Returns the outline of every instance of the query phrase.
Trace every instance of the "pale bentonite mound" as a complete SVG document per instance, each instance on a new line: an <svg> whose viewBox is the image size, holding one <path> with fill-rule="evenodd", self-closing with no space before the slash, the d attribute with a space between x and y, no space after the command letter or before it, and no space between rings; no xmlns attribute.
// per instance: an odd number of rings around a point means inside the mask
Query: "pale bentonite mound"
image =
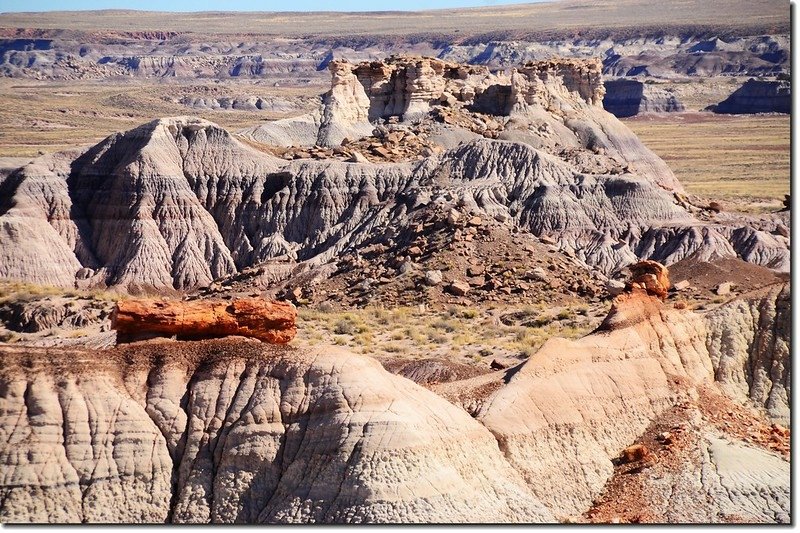
<svg viewBox="0 0 800 533"><path fill-rule="evenodd" d="M638 436L659 413L686 398L685 391L673 378L687 378L698 382L712 379L712 367L705 348L703 323L684 313L668 310L652 297L635 295L617 317L622 326L577 340L551 339L514 374L509 383L487 399L477 418L495 434L510 462L527 480L535 493L560 517L574 516L587 508L613 471L611 459Z"/></svg>
<svg viewBox="0 0 800 533"><path fill-rule="evenodd" d="M484 400L476 417L493 432L510 464L523 475L534 493L559 518L573 517L588 508L613 473L612 459L665 411L697 396L694 388L725 372L718 362L732 356L718 353L704 319L698 314L666 308L655 298L638 293L623 296L598 332L577 341L551 339L512 375L508 384ZM747 521L786 521L789 515L789 463L772 452L736 451L738 444L728 447L713 443L719 453L694 473L699 477L686 494L698 492L709 499L708 509L736 509L739 517ZM761 357L781 369L789 359L784 349L766 349ZM764 472L750 473L745 456L765 462ZM661 515L661 520L694 520L678 511ZM697 520L724 520L724 516L704 515ZM716 468L717 478L709 477L708 467ZM753 324L740 324L752 333ZM458 388L464 386L456 382L447 386ZM762 373L763 361L755 373Z"/></svg>
<svg viewBox="0 0 800 533"><path fill-rule="evenodd" d="M4 466L0 486L0 517L3 522L470 522L540 522L554 519L503 457L492 434L462 410L408 380L386 373L376 361L329 347L309 353L230 338L218 341L144 344L102 352L73 350L56 353L34 349L3 348L0 459Z"/></svg>
<svg viewBox="0 0 800 533"><path fill-rule="evenodd" d="M370 134L373 121L402 118L401 128L440 117L439 132L468 133L472 140L412 161L381 164L279 159L244 144L213 123L189 117L162 119L110 137L82 153L68 152L44 156L8 175L0 184L0 277L56 286L112 286L132 293L180 290L201 287L274 257L323 264L345 249L357 247L375 230L408 225L409 211L438 202L507 222L520 230L557 239L561 248L606 274L644 257L670 264L690 256L700 259L736 257L786 272L789 267L788 238L775 234L778 223L720 216L716 222L700 222L678 193L682 188L664 162L643 146L631 131L602 108L603 87L599 62L592 60L552 60L529 63L507 77L491 74L483 67L469 67L426 58L398 58L360 65L332 62L333 86L310 130L311 143L328 145ZM269 123L243 135L271 143L295 142L277 139L284 128L299 136L304 130L296 124ZM483 139L465 126L482 131ZM42 255L51 259L41 266Z"/></svg>

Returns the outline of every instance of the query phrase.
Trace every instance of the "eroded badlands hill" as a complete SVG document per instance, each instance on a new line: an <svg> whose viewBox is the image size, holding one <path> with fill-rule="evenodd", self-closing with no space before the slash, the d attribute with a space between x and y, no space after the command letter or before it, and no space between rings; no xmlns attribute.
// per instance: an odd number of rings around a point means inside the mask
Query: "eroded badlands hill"
<svg viewBox="0 0 800 533"><path fill-rule="evenodd" d="M778 441L746 438L735 428L711 423L738 409L741 424L770 435L769 422L755 410L739 408L721 394L716 380L744 396L756 379L729 380L724 362L739 355L718 351L719 325L692 312L671 308L636 286L615 300L613 310L598 332L576 341L553 339L527 362L507 371L434 386L435 393L384 370L375 360L329 347L309 351L272 347L238 338L191 342L157 341L100 351L81 349L55 351L28 347L2 347L0 413L2 474L0 512L3 521L286 522L544 522L572 519L589 510L608 482L616 483L614 464L625 447L678 410L687 414L653 454L632 459L642 474L628 474L663 496L637 502L647 520L785 522L789 520L789 464L782 452L789 432L776 425ZM750 342L747 349L755 375L788 363L787 353L777 347L789 332L780 329L774 343ZM746 325L753 309L776 310L774 294L749 296L724 310ZM695 447L679 466L662 459L691 441ZM773 386L773 399L786 403L789 390ZM716 398L717 411L704 399Z"/></svg>
<svg viewBox="0 0 800 533"><path fill-rule="evenodd" d="M599 272L610 273L643 257L671 263L692 255L700 259L736 256L777 270L788 271L788 214L743 219L721 216L687 202L670 169L613 116L602 109L603 86L598 61L557 60L531 63L507 76L421 57L366 64L331 63L333 85L318 113L274 122L244 132L248 145L214 124L191 118L162 119L110 137L84 152L65 152L41 157L0 180L0 277L65 287L114 287L131 292L180 290L201 287L273 258L322 266L345 250L355 250L380 230L390 246L393 233L408 224L410 212L425 206L453 207L559 243L558 247ZM343 158L286 160L271 155L277 144L331 144L341 154L350 150L345 142L363 143L378 154L390 154L392 135L411 131L423 135L427 149L386 163L348 162Z"/></svg>

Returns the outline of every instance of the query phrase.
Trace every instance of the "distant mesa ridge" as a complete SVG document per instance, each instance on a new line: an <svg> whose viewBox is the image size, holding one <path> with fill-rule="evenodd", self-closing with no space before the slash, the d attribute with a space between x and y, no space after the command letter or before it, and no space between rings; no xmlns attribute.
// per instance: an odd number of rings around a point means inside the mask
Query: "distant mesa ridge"
<svg viewBox="0 0 800 533"><path fill-rule="evenodd" d="M603 105L606 110L618 117L628 117L646 113L680 112L685 110L684 106L673 93L642 81L633 79L618 79L605 81L606 92L603 101Z"/></svg>
<svg viewBox="0 0 800 533"><path fill-rule="evenodd" d="M689 0L677 11L656 0L627 0L610 4L593 4L575 0L449 10L379 13L275 13L255 12L171 13L128 11L21 13L6 13L0 16L0 76L43 79L98 79L124 76L198 79L238 77L275 80L291 80L301 83L321 81L320 74L334 58L357 62L396 53L434 56L447 61L506 68L554 56L603 57L603 74L616 77L647 76L665 78L726 75L749 76L772 76L789 73L790 25L788 5L775 0ZM720 13L736 13L721 19Z"/></svg>
<svg viewBox="0 0 800 533"><path fill-rule="evenodd" d="M715 113L728 114L782 113L787 114L791 112L791 82L785 79L773 80L764 80L750 79L731 94L728 98L711 108Z"/></svg>

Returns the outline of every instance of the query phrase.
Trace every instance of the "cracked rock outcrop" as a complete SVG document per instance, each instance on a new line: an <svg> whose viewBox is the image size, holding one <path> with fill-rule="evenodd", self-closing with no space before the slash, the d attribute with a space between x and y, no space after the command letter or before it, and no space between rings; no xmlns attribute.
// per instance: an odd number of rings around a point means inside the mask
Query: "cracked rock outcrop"
<svg viewBox="0 0 800 533"><path fill-rule="evenodd" d="M602 109L603 96L602 65L598 59L554 59L530 62L506 74L489 72L486 67L465 65L424 57L393 57L383 61L364 62L355 65L340 61L331 61L332 88L325 96L321 108L309 114L268 123L239 132L245 137L261 143L284 146L307 145L338 146L345 137L352 140L369 135L375 122L398 119L403 123L415 123L454 111L465 113L471 123L486 124L487 118L495 117L503 122L500 138L521 141L554 154L559 153L564 147L603 152L611 159L636 166L639 172L665 188L683 190L665 163L644 146L626 127ZM463 127L453 127L449 130L463 131Z"/></svg>

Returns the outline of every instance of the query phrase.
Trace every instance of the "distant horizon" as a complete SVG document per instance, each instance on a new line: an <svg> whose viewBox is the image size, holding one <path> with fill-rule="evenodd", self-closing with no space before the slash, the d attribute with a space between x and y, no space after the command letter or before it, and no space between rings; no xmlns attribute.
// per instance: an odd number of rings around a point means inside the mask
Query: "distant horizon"
<svg viewBox="0 0 800 533"><path fill-rule="evenodd" d="M326 2L322 0L296 0L292 3L268 1L263 3L256 0L234 0L222 2L218 0L175 0L168 5L170 9L164 10L165 3L157 0L74 0L70 1L46 0L10 0L9 5L1 7L0 14L19 13L100 11L131 11L177 13L227 12L358 12L362 13L377 12L406 12L485 7L553 2L559 0L407 0L401 3L387 0L352 0L336 2Z"/></svg>

